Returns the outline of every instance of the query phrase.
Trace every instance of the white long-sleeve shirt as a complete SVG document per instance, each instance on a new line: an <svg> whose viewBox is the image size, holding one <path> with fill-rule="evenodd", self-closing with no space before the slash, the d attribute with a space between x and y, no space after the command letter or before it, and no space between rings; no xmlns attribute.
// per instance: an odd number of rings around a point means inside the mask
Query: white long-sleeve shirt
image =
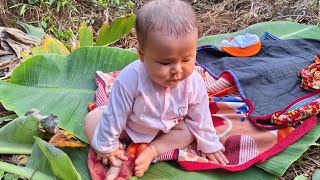
<svg viewBox="0 0 320 180"><path fill-rule="evenodd" d="M109 98L109 105L105 107L101 120L94 133L91 145L99 152L104 153L108 153L112 152L118 148L120 135L124 129L134 143L149 143L155 138L159 131L167 133L177 124L184 119L191 132L195 136L197 143L197 149L207 153L212 153L222 149L223 145L219 142L219 138L216 134L212 121L206 88L201 76L195 71L187 78L182 81L174 88L167 88L161 87L152 82L148 76L145 67L141 61L137 60L126 67L122 70L114 82Z"/></svg>

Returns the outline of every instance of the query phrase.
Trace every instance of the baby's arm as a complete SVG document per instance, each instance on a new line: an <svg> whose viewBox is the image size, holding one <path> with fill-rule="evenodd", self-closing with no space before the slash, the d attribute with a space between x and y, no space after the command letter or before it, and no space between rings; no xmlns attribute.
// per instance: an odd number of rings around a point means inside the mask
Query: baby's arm
<svg viewBox="0 0 320 180"><path fill-rule="evenodd" d="M190 97L188 107L188 116L185 121L191 132L194 135L197 142L197 149L203 153L203 156L207 156L210 160L218 162L222 164L228 163L228 161L223 154L224 148L220 142L215 130L213 124L209 107L209 100L205 86L205 85L200 75L197 74L197 76L194 76L193 83L193 88L192 97Z"/></svg>
<svg viewBox="0 0 320 180"><path fill-rule="evenodd" d="M125 128L127 119L131 111L133 103L132 99L121 85L119 82L115 81L113 85L112 90L110 94L109 105L104 109L102 114L101 119L94 133L91 144L95 150L98 156L98 158L102 160L105 165L110 161L111 163L116 162L116 158L117 159L125 160L126 159L122 152L122 146L119 140L120 135Z"/></svg>
<svg viewBox="0 0 320 180"><path fill-rule="evenodd" d="M206 111L203 109L198 109L197 113L191 113L194 107L195 106L191 106L190 113L187 115L191 118L186 118L186 123L188 126L190 130L195 137L197 141L197 149L202 151L201 152L201 157L205 158L208 157L208 159L214 162L219 163L225 166L228 162L229 163L227 159L223 153L224 149L223 145L220 143L219 138L216 134L213 124L212 123L211 116L210 114L210 118L206 118L201 114ZM204 119L209 119L209 121L205 122L207 121Z"/></svg>

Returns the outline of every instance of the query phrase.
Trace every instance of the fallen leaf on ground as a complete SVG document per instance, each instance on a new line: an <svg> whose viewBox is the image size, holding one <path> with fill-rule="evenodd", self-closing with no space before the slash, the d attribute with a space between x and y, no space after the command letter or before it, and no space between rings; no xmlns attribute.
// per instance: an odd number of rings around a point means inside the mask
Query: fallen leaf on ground
<svg viewBox="0 0 320 180"><path fill-rule="evenodd" d="M55 146L62 147L85 147L85 144L75 136L69 132L64 130L62 130L58 128L56 128L56 132L54 136L50 139L49 144L51 144Z"/></svg>

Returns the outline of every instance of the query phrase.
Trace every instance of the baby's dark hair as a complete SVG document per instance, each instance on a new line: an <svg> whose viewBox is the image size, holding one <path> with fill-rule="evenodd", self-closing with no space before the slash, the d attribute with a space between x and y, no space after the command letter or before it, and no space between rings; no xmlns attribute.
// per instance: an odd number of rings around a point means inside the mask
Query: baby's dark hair
<svg viewBox="0 0 320 180"><path fill-rule="evenodd" d="M139 47L143 50L145 48L148 36L152 31L156 31L165 32L169 34L174 36L179 37L186 35L198 29L197 25L196 16L193 7L187 2L183 0L152 0L145 3L139 10L137 14L136 19L135 25Z"/></svg>

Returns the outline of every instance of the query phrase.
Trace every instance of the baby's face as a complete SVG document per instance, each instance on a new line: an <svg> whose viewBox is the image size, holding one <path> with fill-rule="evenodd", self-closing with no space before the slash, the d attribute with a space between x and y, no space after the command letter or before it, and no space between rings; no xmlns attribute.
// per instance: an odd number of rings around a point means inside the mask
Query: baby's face
<svg viewBox="0 0 320 180"><path fill-rule="evenodd" d="M182 37L177 38L173 35L169 35L163 32L154 32L150 33L146 43L146 46L143 50L139 50L140 59L144 64L146 68L148 74L151 80L160 85L164 87L173 87L177 86L179 82L191 75L194 70L195 66L196 51L198 35L197 30Z"/></svg>

